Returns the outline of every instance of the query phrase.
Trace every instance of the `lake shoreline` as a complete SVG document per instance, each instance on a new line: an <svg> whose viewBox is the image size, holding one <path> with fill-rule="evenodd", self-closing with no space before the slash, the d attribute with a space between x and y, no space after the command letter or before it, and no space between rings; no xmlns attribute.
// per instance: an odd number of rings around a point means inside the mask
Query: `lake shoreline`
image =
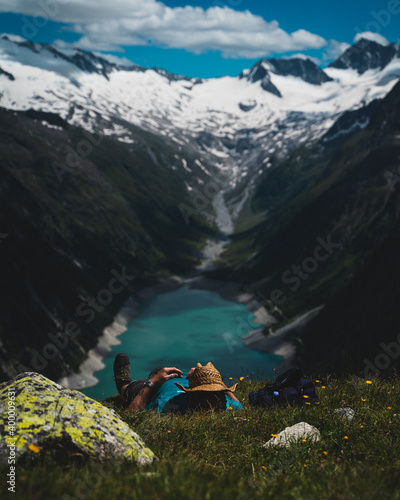
<svg viewBox="0 0 400 500"><path fill-rule="evenodd" d="M283 337L277 343L263 342L270 336L265 336L262 329L256 329L251 325L254 321L268 328L276 323L276 319L267 312L258 301L254 294L244 292L240 283L219 281L207 278L202 275L196 275L185 277L174 275L167 278L160 279L158 283L143 288L135 292L125 303L114 319L113 323L106 327L99 338L96 346L89 351L87 358L80 367L79 372L65 376L58 380L59 384L70 389L82 389L94 386L99 382L94 373L104 368L103 358L110 352L113 346L121 343L118 338L127 328L129 321L138 315L141 302L148 300L157 295L172 292L186 285L190 288L218 293L223 299L243 304L249 309L249 320L242 326L243 334L242 341L245 346L253 350L279 355L284 359L277 367L279 371L290 364L295 354L295 349L292 343Z"/></svg>

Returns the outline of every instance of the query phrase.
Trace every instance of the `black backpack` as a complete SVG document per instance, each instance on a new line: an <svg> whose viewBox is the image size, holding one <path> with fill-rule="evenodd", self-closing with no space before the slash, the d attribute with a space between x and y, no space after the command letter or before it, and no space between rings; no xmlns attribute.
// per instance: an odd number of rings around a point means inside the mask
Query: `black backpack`
<svg viewBox="0 0 400 500"><path fill-rule="evenodd" d="M319 404L320 400L317 396L313 382L308 379L304 378L300 369L289 369L279 376L273 384L268 384L259 390L250 392L248 396L250 405L273 408L279 406L291 404L300 405L307 403L314 404Z"/></svg>

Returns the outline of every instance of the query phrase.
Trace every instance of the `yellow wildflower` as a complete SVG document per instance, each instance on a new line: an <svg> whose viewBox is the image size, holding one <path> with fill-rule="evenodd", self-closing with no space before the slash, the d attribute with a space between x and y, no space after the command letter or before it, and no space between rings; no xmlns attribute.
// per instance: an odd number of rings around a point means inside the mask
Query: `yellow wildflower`
<svg viewBox="0 0 400 500"><path fill-rule="evenodd" d="M261 467L265 470L267 470L267 466L266 468L263 464Z"/></svg>
<svg viewBox="0 0 400 500"><path fill-rule="evenodd" d="M372 384L372 381L371 380L367 380L366 383L368 384Z"/></svg>
<svg viewBox="0 0 400 500"><path fill-rule="evenodd" d="M228 408L228 410L232 410L233 409L230 405Z"/></svg>
<svg viewBox="0 0 400 500"><path fill-rule="evenodd" d="M325 389L327 387L325 386L321 386L322 389Z"/></svg>
<svg viewBox="0 0 400 500"><path fill-rule="evenodd" d="M272 437L274 438L278 438L279 436L275 434L271 434Z"/></svg>
<svg viewBox="0 0 400 500"><path fill-rule="evenodd" d="M366 400L365 398L361 398L361 399L364 403Z"/></svg>
<svg viewBox="0 0 400 500"><path fill-rule="evenodd" d="M314 382L318 383L321 381L317 380Z"/></svg>
<svg viewBox="0 0 400 500"><path fill-rule="evenodd" d="M389 405L387 408L388 409L390 409L388 410L392 409Z"/></svg>
<svg viewBox="0 0 400 500"><path fill-rule="evenodd" d="M243 375L242 378L241 376L239 380L241 381L245 380L244 379Z"/></svg>
<svg viewBox="0 0 400 500"><path fill-rule="evenodd" d="M28 448L32 451L36 453L38 453L40 450L40 448L33 444L29 444Z"/></svg>
<svg viewBox="0 0 400 500"><path fill-rule="evenodd" d="M344 436L344 439L347 440L349 439L348 436Z"/></svg>
<svg viewBox="0 0 400 500"><path fill-rule="evenodd" d="M323 453L326 457L328 454L328 452L327 451L323 451Z"/></svg>

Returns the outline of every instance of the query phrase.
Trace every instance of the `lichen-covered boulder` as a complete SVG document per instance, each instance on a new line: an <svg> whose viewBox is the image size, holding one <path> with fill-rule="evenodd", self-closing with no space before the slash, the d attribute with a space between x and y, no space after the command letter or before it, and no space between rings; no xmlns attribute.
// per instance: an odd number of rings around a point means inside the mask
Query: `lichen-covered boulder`
<svg viewBox="0 0 400 500"><path fill-rule="evenodd" d="M110 409L77 391L66 389L34 371L20 374L14 379L0 386L0 464L12 459L16 461L23 456L39 456L41 451L50 452L54 449L60 457L60 450L79 453L83 456L100 460L118 459L135 461L142 465L153 462L154 455L137 434Z"/></svg>

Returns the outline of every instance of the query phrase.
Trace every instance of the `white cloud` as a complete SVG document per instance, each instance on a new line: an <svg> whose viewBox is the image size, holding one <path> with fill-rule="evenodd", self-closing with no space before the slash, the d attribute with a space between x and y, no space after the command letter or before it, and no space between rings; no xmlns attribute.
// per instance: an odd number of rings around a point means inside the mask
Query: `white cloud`
<svg viewBox="0 0 400 500"><path fill-rule="evenodd" d="M366 31L367 32L358 33L354 38L354 43L358 42L360 39L364 39L376 42L377 43L384 46L389 45L390 43L384 36L378 33L377 33Z"/></svg>
<svg viewBox="0 0 400 500"><path fill-rule="evenodd" d="M0 12L13 12L33 16L44 16L56 21L71 24L67 29L83 35L78 43L80 47L93 50L116 50L116 46L148 45L173 48L179 48L196 53L201 53L211 50L221 51L224 57L239 58L254 58L261 57L274 53L281 53L321 48L326 45L325 39L313 33L300 29L292 33L288 33L280 28L277 21L268 22L248 11L236 11L227 7L211 7L206 10L200 7L190 6L171 8L161 2L154 0L45 0L36 3L31 0L1 0Z"/></svg>

